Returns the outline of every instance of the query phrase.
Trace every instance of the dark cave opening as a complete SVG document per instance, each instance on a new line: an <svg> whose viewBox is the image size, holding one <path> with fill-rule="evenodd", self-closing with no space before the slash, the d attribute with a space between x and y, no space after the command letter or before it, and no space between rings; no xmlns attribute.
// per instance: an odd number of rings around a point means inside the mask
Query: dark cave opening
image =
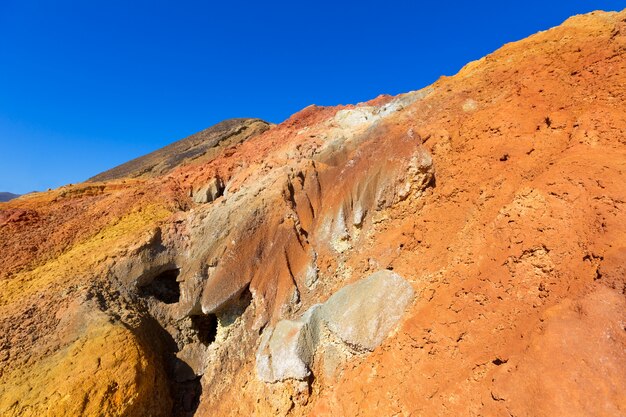
<svg viewBox="0 0 626 417"><path fill-rule="evenodd" d="M192 328L195 331L198 338L199 342L206 346L207 346L214 342L217 334L218 322L217 318L215 314L209 314L205 315L197 315L191 316Z"/></svg>
<svg viewBox="0 0 626 417"><path fill-rule="evenodd" d="M170 269L163 272L158 275L148 284L140 288L140 291L143 296L151 296L166 304L173 304L179 302L180 296L180 285L177 279L180 272L179 268Z"/></svg>

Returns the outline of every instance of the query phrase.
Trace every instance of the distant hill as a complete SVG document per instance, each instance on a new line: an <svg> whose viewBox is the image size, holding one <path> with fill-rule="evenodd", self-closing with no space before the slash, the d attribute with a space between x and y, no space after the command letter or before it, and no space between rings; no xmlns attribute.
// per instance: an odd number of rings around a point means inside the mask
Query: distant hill
<svg viewBox="0 0 626 417"><path fill-rule="evenodd" d="M8 192L0 192L0 202L6 202L18 197L19 197L19 194L16 194Z"/></svg>
<svg viewBox="0 0 626 417"><path fill-rule="evenodd" d="M132 160L92 177L87 181L105 181L122 178L149 177L166 173L178 166L200 158L204 161L212 159L218 155L220 149L242 142L267 130L271 124L259 119L240 118L226 120L190 136L148 154Z"/></svg>

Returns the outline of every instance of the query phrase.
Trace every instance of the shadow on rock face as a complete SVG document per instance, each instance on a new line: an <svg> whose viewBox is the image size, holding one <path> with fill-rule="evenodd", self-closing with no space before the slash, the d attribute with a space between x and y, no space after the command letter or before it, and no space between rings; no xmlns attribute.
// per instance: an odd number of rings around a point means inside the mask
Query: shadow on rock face
<svg viewBox="0 0 626 417"><path fill-rule="evenodd" d="M162 349L162 358L170 385L170 394L173 402L171 413L171 417L190 417L194 416L199 404L200 397L202 393L201 376L196 375L190 365L176 356L179 350L175 341L171 335L158 323L156 319L149 317L147 324L150 330L161 343Z"/></svg>
<svg viewBox="0 0 626 417"><path fill-rule="evenodd" d="M171 385L171 393L173 401L172 417L190 417L194 416L199 404L200 397L202 393L201 376L196 376L190 366L185 362L174 356L172 359L174 371L173 379Z"/></svg>
<svg viewBox="0 0 626 417"><path fill-rule="evenodd" d="M180 296L180 284L176 281L181 270L177 269L168 269L158 275L148 284L140 288L140 294L143 296L151 296L166 304L173 304L179 302Z"/></svg>
<svg viewBox="0 0 626 417"><path fill-rule="evenodd" d="M210 345L215 340L217 333L218 323L216 314L209 314L207 315L197 315L191 316L192 327L196 332L199 342L206 346Z"/></svg>

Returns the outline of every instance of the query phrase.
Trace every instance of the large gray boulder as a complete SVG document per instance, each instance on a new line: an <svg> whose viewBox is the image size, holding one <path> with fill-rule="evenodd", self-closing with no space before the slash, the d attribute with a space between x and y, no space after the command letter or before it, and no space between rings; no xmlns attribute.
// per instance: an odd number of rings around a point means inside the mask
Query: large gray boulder
<svg viewBox="0 0 626 417"><path fill-rule="evenodd" d="M414 291L411 285L399 275L390 271L384 270L375 273L362 280L344 287L328 299L326 303L312 306L299 320L281 320L275 326L264 331L256 357L257 376L264 382L275 382L290 379L304 380L311 374L310 367L317 350L320 346L329 344L332 340L326 340L324 336L331 332L333 341L345 344L347 349L359 353L372 351L383 342L399 321L414 296Z"/></svg>
<svg viewBox="0 0 626 417"><path fill-rule="evenodd" d="M398 274L387 270L383 270L373 274L366 278L343 288L329 298L327 302L320 308L318 313L330 331L337 335L341 340L355 349L372 351L380 345L402 316L407 306L414 296L414 291L411 285Z"/></svg>

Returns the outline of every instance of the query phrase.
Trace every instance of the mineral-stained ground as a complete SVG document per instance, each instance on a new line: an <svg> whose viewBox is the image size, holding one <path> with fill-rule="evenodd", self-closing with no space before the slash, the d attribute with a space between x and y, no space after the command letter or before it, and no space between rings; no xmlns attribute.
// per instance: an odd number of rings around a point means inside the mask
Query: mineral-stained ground
<svg viewBox="0 0 626 417"><path fill-rule="evenodd" d="M0 415L5 416L464 416L625 416L626 404L626 13L597 12L570 18L560 26L508 45L423 89L354 105L331 107L309 106L277 126L254 119L231 120L82 183L24 196L0 205Z"/></svg>

